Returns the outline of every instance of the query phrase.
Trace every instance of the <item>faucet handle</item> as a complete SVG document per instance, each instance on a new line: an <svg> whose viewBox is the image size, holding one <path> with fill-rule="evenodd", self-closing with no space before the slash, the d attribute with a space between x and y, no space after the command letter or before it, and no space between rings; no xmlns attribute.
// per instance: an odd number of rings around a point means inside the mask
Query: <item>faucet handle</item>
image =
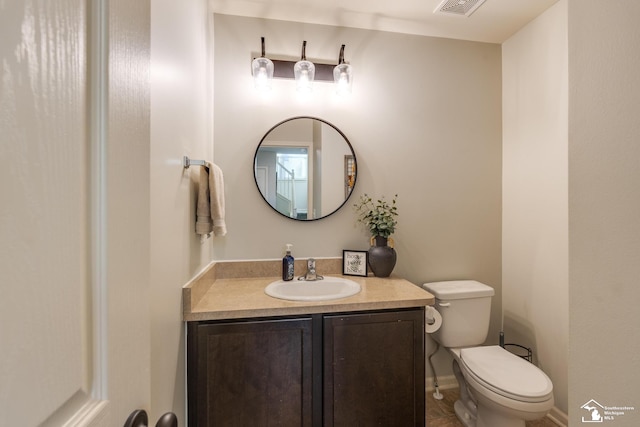
<svg viewBox="0 0 640 427"><path fill-rule="evenodd" d="M311 281L322 280L324 277L316 274L315 258L309 258L307 261L307 271L305 275L299 277L299 280L304 280Z"/></svg>

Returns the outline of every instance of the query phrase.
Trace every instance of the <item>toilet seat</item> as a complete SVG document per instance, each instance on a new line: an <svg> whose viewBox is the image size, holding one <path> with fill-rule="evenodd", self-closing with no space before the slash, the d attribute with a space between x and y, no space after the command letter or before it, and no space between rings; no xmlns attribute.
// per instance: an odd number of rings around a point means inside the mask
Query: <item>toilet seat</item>
<svg viewBox="0 0 640 427"><path fill-rule="evenodd" d="M510 399L525 402L544 402L551 398L553 389L551 381L544 372L534 365L498 346L483 346L460 349L460 359L463 363L468 375L472 376L474 380L493 392Z"/></svg>

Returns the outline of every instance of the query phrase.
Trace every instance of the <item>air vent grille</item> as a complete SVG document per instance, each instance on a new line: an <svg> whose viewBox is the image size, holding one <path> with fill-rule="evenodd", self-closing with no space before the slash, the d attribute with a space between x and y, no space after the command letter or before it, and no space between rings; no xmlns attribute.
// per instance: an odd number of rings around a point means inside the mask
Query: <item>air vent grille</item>
<svg viewBox="0 0 640 427"><path fill-rule="evenodd" d="M463 16L469 16L479 7L486 1L484 0L445 0L437 7L434 13L439 14L447 14Z"/></svg>

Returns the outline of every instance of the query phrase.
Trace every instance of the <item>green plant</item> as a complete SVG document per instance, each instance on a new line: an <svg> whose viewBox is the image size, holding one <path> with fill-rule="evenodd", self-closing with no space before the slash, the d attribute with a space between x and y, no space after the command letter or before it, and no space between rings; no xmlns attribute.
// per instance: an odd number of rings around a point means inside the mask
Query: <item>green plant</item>
<svg viewBox="0 0 640 427"><path fill-rule="evenodd" d="M396 205L397 193L389 204L383 197L375 202L366 193L361 195L358 203L354 204L355 209L358 215L358 222L365 224L369 231L374 236L379 236L387 238L394 233L397 223L397 207Z"/></svg>

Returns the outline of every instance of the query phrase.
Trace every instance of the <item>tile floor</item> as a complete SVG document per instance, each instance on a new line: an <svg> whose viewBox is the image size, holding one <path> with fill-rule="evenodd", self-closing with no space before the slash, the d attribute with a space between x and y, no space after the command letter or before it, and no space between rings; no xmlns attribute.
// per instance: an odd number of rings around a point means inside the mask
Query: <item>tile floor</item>
<svg viewBox="0 0 640 427"><path fill-rule="evenodd" d="M458 388L453 389L439 390L444 397L441 401L433 398L433 391L428 391L426 403L427 407L427 427L464 427L462 423L456 417L453 407L454 403L458 398ZM548 418L532 421L526 423L526 427L557 427L557 425Z"/></svg>

